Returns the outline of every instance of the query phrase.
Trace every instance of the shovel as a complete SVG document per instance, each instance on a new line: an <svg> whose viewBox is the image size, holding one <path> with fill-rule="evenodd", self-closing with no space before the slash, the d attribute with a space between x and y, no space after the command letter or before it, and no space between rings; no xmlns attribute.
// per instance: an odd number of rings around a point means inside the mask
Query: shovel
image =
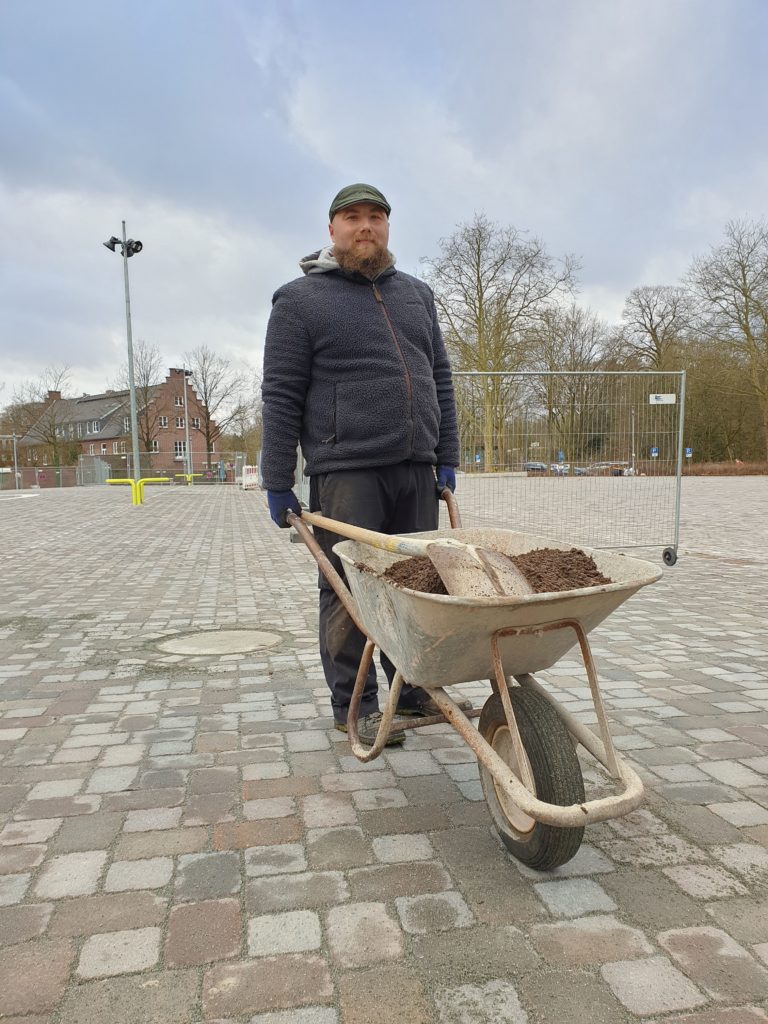
<svg viewBox="0 0 768 1024"><path fill-rule="evenodd" d="M410 556L425 556L430 559L443 582L449 595L463 597L519 597L533 593L533 589L518 568L505 556L498 552L462 542L449 537L430 539L384 534L331 519L316 513L302 511L301 519L330 532L387 551ZM290 523L293 514L287 516Z"/></svg>

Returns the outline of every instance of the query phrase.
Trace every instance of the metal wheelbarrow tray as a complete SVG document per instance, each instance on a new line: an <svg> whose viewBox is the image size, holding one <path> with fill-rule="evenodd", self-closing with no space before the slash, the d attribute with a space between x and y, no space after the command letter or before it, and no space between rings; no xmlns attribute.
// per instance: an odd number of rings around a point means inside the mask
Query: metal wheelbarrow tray
<svg viewBox="0 0 768 1024"><path fill-rule="evenodd" d="M620 554L577 546L593 558L599 570L614 582L594 587L516 597L472 598L428 594L397 586L381 577L386 568L403 557L347 539L334 547L343 562L350 591L328 565L320 566L367 638L347 722L352 751L360 761L371 761L384 750L404 680L428 690L445 717L399 722L396 727L413 728L448 720L478 757L482 787L495 825L505 845L521 861L542 871L565 863L579 850L585 825L626 814L643 802L643 782L617 755L610 734L587 634L641 587L656 581L662 572L650 563ZM580 647L599 724L599 736L570 714L531 674L549 668L577 643ZM375 743L369 748L358 743L357 722L363 686L376 645L389 657L397 669ZM544 547L568 550L573 546L526 533L494 529L456 529L415 534L423 539L444 535L513 555ZM444 689L448 685L489 678L493 692L480 712L477 730ZM616 793L587 801L576 747L580 744L608 769ZM316 543L302 523L300 532L317 559Z"/></svg>

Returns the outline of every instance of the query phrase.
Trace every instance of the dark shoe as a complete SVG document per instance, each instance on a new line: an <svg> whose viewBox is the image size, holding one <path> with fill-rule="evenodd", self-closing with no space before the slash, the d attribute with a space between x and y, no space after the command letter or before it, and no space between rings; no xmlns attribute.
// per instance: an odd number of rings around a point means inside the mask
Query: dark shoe
<svg viewBox="0 0 768 1024"><path fill-rule="evenodd" d="M372 747L378 734L380 724L383 717L381 711L375 711L364 717L358 719L358 736L361 744ZM395 719L385 746L399 746L405 741L405 731L394 728L396 724ZM334 722L335 728L347 734L347 727L346 723Z"/></svg>
<svg viewBox="0 0 768 1024"><path fill-rule="evenodd" d="M422 691L423 697L420 695L416 701L409 705L398 704L397 712L399 715L411 717L424 717L441 716L443 713L437 704L429 695L428 691ZM461 711L465 713L472 710L472 706L471 701L464 699L457 699L455 702Z"/></svg>

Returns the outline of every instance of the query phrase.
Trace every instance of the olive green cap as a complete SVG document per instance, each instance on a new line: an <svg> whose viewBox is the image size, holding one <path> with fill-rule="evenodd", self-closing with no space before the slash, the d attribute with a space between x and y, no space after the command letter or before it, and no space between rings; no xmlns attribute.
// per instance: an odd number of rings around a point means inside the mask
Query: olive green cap
<svg viewBox="0 0 768 1024"><path fill-rule="evenodd" d="M329 212L329 221L332 221L334 216L339 210L359 202L367 202L375 204L384 208L388 217L392 209L382 193L373 186L362 183L356 183L342 188L333 200Z"/></svg>

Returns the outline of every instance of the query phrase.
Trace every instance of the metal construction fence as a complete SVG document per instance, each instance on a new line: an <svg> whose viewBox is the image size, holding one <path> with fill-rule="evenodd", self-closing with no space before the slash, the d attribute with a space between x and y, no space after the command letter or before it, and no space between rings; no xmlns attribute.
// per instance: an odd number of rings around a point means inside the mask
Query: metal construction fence
<svg viewBox="0 0 768 1024"><path fill-rule="evenodd" d="M191 473L194 483L231 483L235 481L237 457L212 455L210 462L204 454L195 451L188 460L185 454L179 455L175 452L140 452L140 476L164 476L171 480L183 481ZM111 478L129 478L133 476L132 459L130 449L126 453L104 453L100 455L79 455L76 481L78 485L95 485L104 483Z"/></svg>
<svg viewBox="0 0 768 1024"><path fill-rule="evenodd" d="M459 419L461 447L457 494L465 526L496 526L529 532L599 548L662 547L664 560L671 565L677 558L681 477L684 455L685 372L590 372L454 373Z"/></svg>

